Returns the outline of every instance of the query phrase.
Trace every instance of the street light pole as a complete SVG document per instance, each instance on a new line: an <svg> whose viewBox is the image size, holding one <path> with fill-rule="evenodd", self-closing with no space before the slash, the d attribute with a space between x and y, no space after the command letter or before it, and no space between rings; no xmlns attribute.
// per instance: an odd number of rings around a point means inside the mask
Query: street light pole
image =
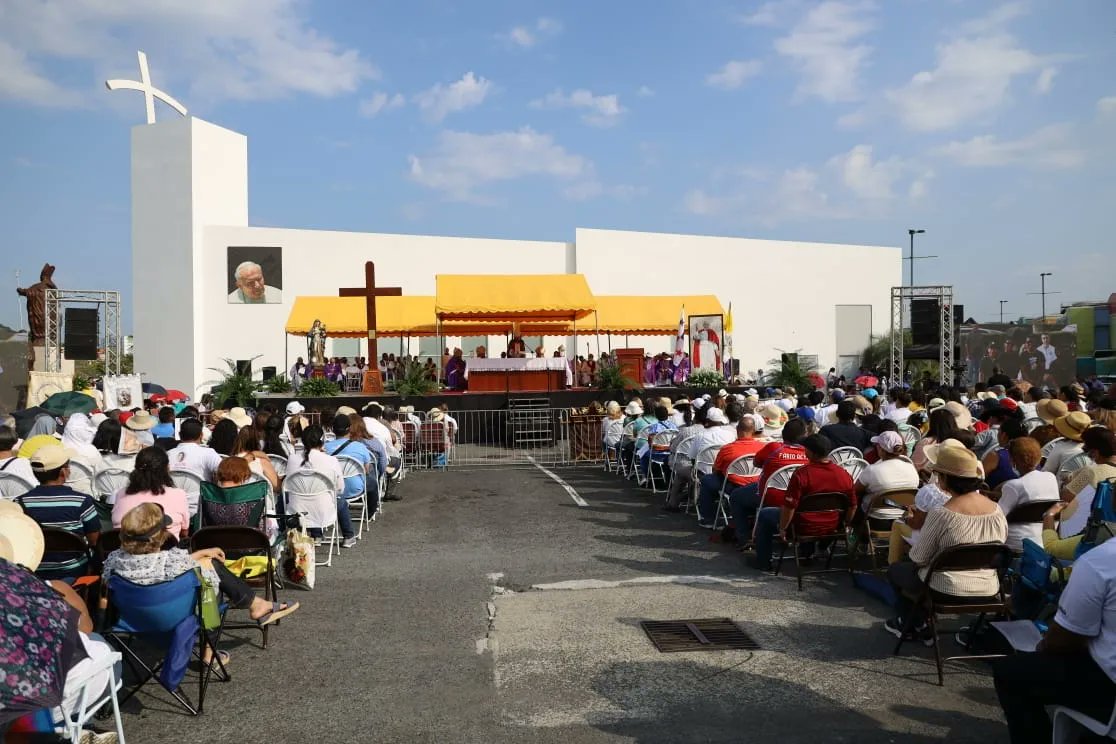
<svg viewBox="0 0 1116 744"><path fill-rule="evenodd" d="M999 300L1000 306L1000 320L1001 326L1004 322L1004 311L1003 309L1005 304L1008 303L1008 300Z"/></svg>
<svg viewBox="0 0 1116 744"><path fill-rule="evenodd" d="M1046 312L1045 303L1045 298L1046 294L1045 285L1045 278L1052 275L1052 272L1040 272L1041 290L1040 292L1041 296L1042 316L1044 325L1045 323Z"/></svg>

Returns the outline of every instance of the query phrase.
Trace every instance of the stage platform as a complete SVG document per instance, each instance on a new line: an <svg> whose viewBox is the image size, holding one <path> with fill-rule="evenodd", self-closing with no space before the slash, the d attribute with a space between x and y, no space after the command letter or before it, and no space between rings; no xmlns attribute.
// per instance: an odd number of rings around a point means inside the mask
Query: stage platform
<svg viewBox="0 0 1116 744"><path fill-rule="evenodd" d="M423 396L402 396L392 393L369 395L357 393L344 393L331 397L312 397L298 396L292 393L276 394L258 394L257 407L268 405L281 412L291 400L297 400L310 411L328 413L346 405L358 410L372 401L397 408L401 406L414 406L416 410L427 411L445 402L451 412L462 411L507 410L510 401L546 401L549 408L575 408L587 406L593 401L606 402L613 399L622 402L631 396L631 392L623 393L582 388L573 388L546 392L485 393L475 392L441 392ZM684 397L689 398L707 393L714 395L718 388L673 387L649 387L635 393L645 399L652 397L669 397L672 401ZM725 386L730 393L743 393L747 386Z"/></svg>

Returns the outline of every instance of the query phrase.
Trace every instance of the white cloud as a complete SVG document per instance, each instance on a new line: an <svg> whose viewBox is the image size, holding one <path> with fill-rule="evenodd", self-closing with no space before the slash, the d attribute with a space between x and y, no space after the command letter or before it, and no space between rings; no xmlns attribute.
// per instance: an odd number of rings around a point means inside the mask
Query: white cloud
<svg viewBox="0 0 1116 744"><path fill-rule="evenodd" d="M477 77L470 70L459 80L446 85L440 83L414 96L413 100L428 121L439 122L451 113L480 105L492 89L491 82L483 77Z"/></svg>
<svg viewBox="0 0 1116 744"><path fill-rule="evenodd" d="M410 178L423 186L441 192L450 200L490 204L492 200L477 192L479 188L496 183L531 177L543 177L570 183L594 180L594 167L591 161L567 151L550 136L525 127L518 130L483 134L449 131L443 131L433 152L422 156L410 155Z"/></svg>
<svg viewBox="0 0 1116 744"><path fill-rule="evenodd" d="M562 190L562 195L572 201L585 201L603 196L622 201L627 201L647 193L646 187L623 184L611 186L606 186L597 180L591 179L574 184Z"/></svg>
<svg viewBox="0 0 1116 744"><path fill-rule="evenodd" d="M1063 123L1044 127L1030 134L1015 140L1004 140L995 135L977 136L965 141L954 141L937 149L939 154L964 166L973 167L998 167L1018 164L1030 167L1050 169L1067 169L1080 166L1085 160L1085 152L1072 146L1073 134L1069 126Z"/></svg>
<svg viewBox="0 0 1116 744"><path fill-rule="evenodd" d="M614 126L627 110L619 102L617 94L595 95L587 89L577 89L567 95L559 88L543 98L531 102L532 108L547 109L563 109L568 108L583 109L587 110L581 117L583 121L594 126L605 127Z"/></svg>
<svg viewBox="0 0 1116 744"><path fill-rule="evenodd" d="M522 25L514 27L500 38L515 46L526 49L533 47L545 37L552 37L558 35L563 29L561 22L556 19L548 17L539 17L533 25Z"/></svg>
<svg viewBox="0 0 1116 744"><path fill-rule="evenodd" d="M1037 75L1036 90L1042 94L1049 91L1058 69L1051 64L1055 57L1038 55L1021 46L1018 41L1000 27L1023 12L1023 5L1012 3L998 8L988 15L968 22L962 26L960 35L952 34L950 40L937 46L937 61L934 69L917 72L904 86L887 92L886 97L905 126L914 131L940 131L987 118L1008 101L1013 83L1020 76Z"/></svg>
<svg viewBox="0 0 1116 744"><path fill-rule="evenodd" d="M329 97L354 92L363 81L377 77L377 69L356 50L342 46L308 24L305 4L299 0L263 0L251 3L231 3L224 0L193 0L187 3L116 0L112 2L70 2L66 0L45 0L33 3L6 4L0 14L0 96L41 105L78 104L97 95L106 100L101 80L110 77L136 78L136 48L148 50L154 82L190 106L192 101L259 100L302 94ZM92 67L89 84L85 89L66 89L39 71L52 61L87 63Z"/></svg>
<svg viewBox="0 0 1116 744"><path fill-rule="evenodd" d="M726 90L738 89L749 79L758 74L763 66L759 60L734 60L728 62L718 71L707 76L705 82L708 86Z"/></svg>
<svg viewBox="0 0 1116 744"><path fill-rule="evenodd" d="M656 91L650 87L646 85L641 85L637 90L637 96L639 97L646 98L655 96Z"/></svg>
<svg viewBox="0 0 1116 744"><path fill-rule="evenodd" d="M908 198L914 201L920 200L927 195L929 187L929 183L934 177L934 172L929 170L924 172L921 176L912 181L908 189Z"/></svg>
<svg viewBox="0 0 1116 744"><path fill-rule="evenodd" d="M1116 113L1116 96L1107 96L1105 97L1099 98L1096 105L1098 112L1106 114L1111 113Z"/></svg>
<svg viewBox="0 0 1116 744"><path fill-rule="evenodd" d="M771 2L764 2L753 11L739 14L734 17L738 22L744 25L771 27L777 26L781 23L787 2L776 0Z"/></svg>
<svg viewBox="0 0 1116 744"><path fill-rule="evenodd" d="M829 0L811 8L787 34L775 41L775 49L781 55L790 59L799 70L802 77L796 91L799 97L815 97L828 102L850 101L860 98L859 76L873 49L860 41L876 24L870 16L874 6L872 2Z"/></svg>
<svg viewBox="0 0 1116 744"><path fill-rule="evenodd" d="M854 146L849 152L832 157L828 164L839 172L843 184L858 197L868 200L885 200L893 197L893 187L905 169L904 163L895 156L883 161L873 161L873 146L864 144Z"/></svg>
<svg viewBox="0 0 1116 744"><path fill-rule="evenodd" d="M390 96L384 92L376 92L369 98L360 102L359 109L360 114L367 118L373 118L383 112L403 107L406 101L403 95L399 93Z"/></svg>
<svg viewBox="0 0 1116 744"><path fill-rule="evenodd" d="M1037 92L1041 94L1048 94L1052 89L1053 85L1053 81L1058 71L1056 68L1048 67L1042 70L1036 80L1035 87Z"/></svg>

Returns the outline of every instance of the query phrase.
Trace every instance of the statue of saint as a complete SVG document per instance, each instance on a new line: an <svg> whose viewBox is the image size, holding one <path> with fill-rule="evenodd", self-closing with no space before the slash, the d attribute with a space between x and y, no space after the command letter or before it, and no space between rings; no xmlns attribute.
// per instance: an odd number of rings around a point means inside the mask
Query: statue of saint
<svg viewBox="0 0 1116 744"><path fill-rule="evenodd" d="M316 319L313 324L307 335L307 347L308 361L311 367L319 367L324 365L326 361L325 353L326 327L322 324L320 320Z"/></svg>
<svg viewBox="0 0 1116 744"><path fill-rule="evenodd" d="M40 274L40 281L32 286L24 288L17 288L17 294L26 297L28 318L30 331L29 339L32 345L41 345L45 339L46 308L45 297L47 289L57 289L52 277L56 267L47 263L43 268Z"/></svg>

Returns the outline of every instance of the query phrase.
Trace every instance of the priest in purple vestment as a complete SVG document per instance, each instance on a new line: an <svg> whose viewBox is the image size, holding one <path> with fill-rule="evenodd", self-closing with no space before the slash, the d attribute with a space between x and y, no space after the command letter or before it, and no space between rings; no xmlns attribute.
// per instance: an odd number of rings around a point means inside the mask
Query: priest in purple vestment
<svg viewBox="0 0 1116 744"><path fill-rule="evenodd" d="M466 363L462 355L462 349L456 347L446 365L445 373L448 387L452 390L464 390L466 386L465 373Z"/></svg>

